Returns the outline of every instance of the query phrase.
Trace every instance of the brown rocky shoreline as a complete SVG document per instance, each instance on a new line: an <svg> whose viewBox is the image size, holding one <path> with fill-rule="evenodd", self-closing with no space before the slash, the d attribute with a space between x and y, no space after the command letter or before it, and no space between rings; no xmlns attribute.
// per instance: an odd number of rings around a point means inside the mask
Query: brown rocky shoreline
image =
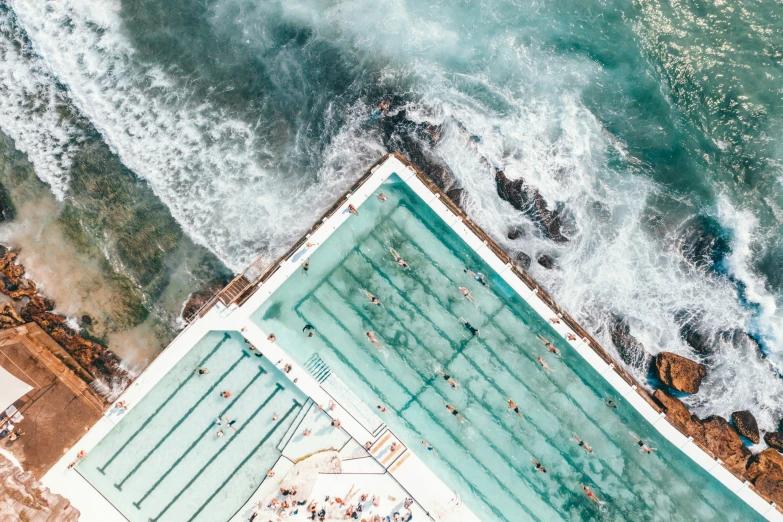
<svg viewBox="0 0 783 522"><path fill-rule="evenodd" d="M81 368L73 370L97 389L106 391L117 385L121 385L131 380L128 372L120 366L120 358L100 343L86 338L68 324L68 318L54 312L55 304L52 300L40 294L36 283L25 276L25 267L17 262L18 253L0 245L0 292L13 300L0 306L0 329L10 328L29 322L35 322L54 339L77 361ZM104 397L108 402L112 397Z"/></svg>

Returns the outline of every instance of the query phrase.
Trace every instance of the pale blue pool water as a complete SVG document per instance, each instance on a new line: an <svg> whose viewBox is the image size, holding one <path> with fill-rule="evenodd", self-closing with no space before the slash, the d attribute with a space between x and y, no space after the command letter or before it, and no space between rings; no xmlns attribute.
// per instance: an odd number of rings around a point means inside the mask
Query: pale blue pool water
<svg viewBox="0 0 783 522"><path fill-rule="evenodd" d="M185 356L88 455L76 469L131 522L164 521L227 521L246 501L258 487L281 453L278 446L305 402L305 397L264 357L256 357L238 333L210 332L191 349ZM217 416L235 421L236 431L214 423ZM195 374L196 367L206 367L210 372L205 375ZM225 435L217 438L216 433L222 426ZM230 398L221 397L221 391L229 391ZM276 422L272 420L274 412L280 417Z"/></svg>
<svg viewBox="0 0 783 522"><path fill-rule="evenodd" d="M760 516L658 434L629 404L612 394L612 388L398 178L394 176L378 190L389 196L386 202L372 197L312 255L309 272L297 271L252 317L263 330L277 334L277 341L302 365L316 353L357 395L372 406L382 403L389 409L383 420L486 522L578 520L701 520L760 520ZM542 334L562 351L562 360L549 352L535 337ZM413 269L408 272L395 264L388 248L395 248ZM453 390L436 372L442 368L462 385L460 391ZM569 440L575 431L595 450L591 455ZM586 498L580 484L588 484L603 502L599 507ZM648 455L638 449L633 434L660 450ZM487 275L487 288L463 272L465 267ZM365 332L373 331L385 347L379 351L366 339ZM446 410L445 403L454 405L466 419L462 425ZM459 321L462 316L481 331L475 339ZM506 407L510 395L526 417L521 419ZM460 295L459 286L467 287L477 302L475 306ZM319 335L307 339L301 330L307 324L314 325ZM372 306L363 291L377 295L384 307ZM539 366L535 356L541 355L553 370L550 375ZM537 458L550 472L535 472L530 458ZM424 438L437 449L433 454L418 443ZM611 397L620 407L610 410L602 398Z"/></svg>

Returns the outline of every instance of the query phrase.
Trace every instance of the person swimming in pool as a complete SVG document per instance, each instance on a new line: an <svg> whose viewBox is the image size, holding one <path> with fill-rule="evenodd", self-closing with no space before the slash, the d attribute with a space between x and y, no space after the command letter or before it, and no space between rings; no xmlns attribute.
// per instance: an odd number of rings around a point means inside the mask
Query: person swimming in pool
<svg viewBox="0 0 783 522"><path fill-rule="evenodd" d="M365 333L367 337L372 343L374 345L377 347L383 348L383 344L378 340L374 332L370 331Z"/></svg>
<svg viewBox="0 0 783 522"><path fill-rule="evenodd" d="M464 419L455 407L451 405L447 404L446 403L446 407L449 412L451 412L451 414L455 416L460 423L464 423Z"/></svg>
<svg viewBox="0 0 783 522"><path fill-rule="evenodd" d="M422 440L421 443L428 451L434 451L434 447L427 441L426 440Z"/></svg>
<svg viewBox="0 0 783 522"><path fill-rule="evenodd" d="M473 297L468 289L464 287L459 287L459 290L461 294L462 295L472 303L475 305L476 303Z"/></svg>
<svg viewBox="0 0 783 522"><path fill-rule="evenodd" d="M447 381L450 386L454 389L460 390L460 386L459 385L451 376L447 374L443 371L439 369L437 372L439 374L443 377L443 379Z"/></svg>
<svg viewBox="0 0 783 522"><path fill-rule="evenodd" d="M511 398L507 399L508 404L508 408L513 410L513 411L517 413L520 418L524 418L523 414L520 411L518 407L515 403Z"/></svg>
<svg viewBox="0 0 783 522"><path fill-rule="evenodd" d="M410 266L404 260L396 250L392 248L389 248L390 252L393 256L397 264L402 267L406 269L410 269Z"/></svg>
<svg viewBox="0 0 783 522"><path fill-rule="evenodd" d="M657 448L647 446L641 439L636 436L637 435L632 434L632 437L636 440L639 447L644 453L649 454L653 451L657 451Z"/></svg>
<svg viewBox="0 0 783 522"><path fill-rule="evenodd" d="M536 336L540 342L545 345L550 352L554 353L559 357L561 356L561 352L550 342L547 339L540 335Z"/></svg>
<svg viewBox="0 0 783 522"><path fill-rule="evenodd" d="M537 356L537 359L539 363L547 372L547 373L551 373L553 371L544 360L541 356Z"/></svg>
<svg viewBox="0 0 783 522"><path fill-rule="evenodd" d="M365 290L364 289L364 293L370 300L370 304L376 306L383 307L382 303L378 300L376 296L375 296L371 293Z"/></svg>
<svg viewBox="0 0 783 522"><path fill-rule="evenodd" d="M384 193L380 193L378 196L378 199L382 201L386 201L388 198Z"/></svg>
<svg viewBox="0 0 783 522"><path fill-rule="evenodd" d="M302 265L302 268L303 274L307 275L308 272L310 267L310 259L309 257L305 259Z"/></svg>
<svg viewBox="0 0 783 522"><path fill-rule="evenodd" d="M575 438L570 439L571 441L576 443L581 447L588 453L592 453L593 451L591 447L583 440L581 438L576 432L572 432Z"/></svg>
<svg viewBox="0 0 783 522"><path fill-rule="evenodd" d="M548 470L540 464L540 462L536 460L537 459L531 457L531 460L534 465L536 471L544 473L547 473Z"/></svg>
<svg viewBox="0 0 783 522"><path fill-rule="evenodd" d="M487 283L485 277L482 273L478 272L475 272L466 268L463 271L472 277L477 281L484 286L487 286Z"/></svg>
<svg viewBox="0 0 783 522"><path fill-rule="evenodd" d="M590 490L591 489L583 484L582 485L584 491L587 495L589 499L599 504L601 503L600 499Z"/></svg>
<svg viewBox="0 0 783 522"><path fill-rule="evenodd" d="M461 317L460 316L460 320L471 333L474 337L479 335L480 331L480 330L474 327L465 319Z"/></svg>
<svg viewBox="0 0 783 522"><path fill-rule="evenodd" d="M603 397L603 402L609 407L613 409L615 409L618 407L617 403L610 399L604 398Z"/></svg>
<svg viewBox="0 0 783 522"><path fill-rule="evenodd" d="M306 324L302 331L305 333L308 338L314 336L315 334L315 328L314 326L310 324Z"/></svg>
<svg viewBox="0 0 783 522"><path fill-rule="evenodd" d="M204 367L198 367L196 370L196 372L200 375L205 375L209 373L209 372L208 368Z"/></svg>

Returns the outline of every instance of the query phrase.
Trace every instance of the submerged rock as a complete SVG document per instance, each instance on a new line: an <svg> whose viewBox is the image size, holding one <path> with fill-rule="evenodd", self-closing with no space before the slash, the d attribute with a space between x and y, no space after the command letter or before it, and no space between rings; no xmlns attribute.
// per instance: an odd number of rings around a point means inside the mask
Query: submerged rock
<svg viewBox="0 0 783 522"><path fill-rule="evenodd" d="M751 453L743 443L739 435L729 423L723 418L719 416L710 416L702 421L705 431L706 445L716 458L720 458L726 466L728 468L737 473L742 474L745 468L745 464Z"/></svg>
<svg viewBox="0 0 783 522"><path fill-rule="evenodd" d="M773 448L778 451L783 452L783 432L768 432L764 434L764 442L771 448Z"/></svg>
<svg viewBox="0 0 783 522"><path fill-rule="evenodd" d="M760 438L758 426L756 420L750 411L744 410L742 411L737 411L732 413L731 417L731 421L738 433L742 436L757 444L760 442Z"/></svg>
<svg viewBox="0 0 783 522"><path fill-rule="evenodd" d="M523 237L524 233L523 229L517 226L513 226L508 229L507 234L507 238L510 240L515 240L521 237Z"/></svg>
<svg viewBox="0 0 783 522"><path fill-rule="evenodd" d="M530 268L532 262L531 257L522 251L516 251L513 256L514 261L519 265L519 267L526 271Z"/></svg>
<svg viewBox="0 0 783 522"><path fill-rule="evenodd" d="M768 500L779 504L783 502L783 456L775 450L770 448L754 456L748 461L748 465L746 471L746 476L753 484L760 494Z"/></svg>
<svg viewBox="0 0 783 522"><path fill-rule="evenodd" d="M544 255L539 256L537 260L538 264L543 267L550 270L555 267L555 259L550 256L546 254L542 254Z"/></svg>
<svg viewBox="0 0 783 522"><path fill-rule="evenodd" d="M650 356L646 351L644 347L630 332L630 327L626 319L613 314L613 321L611 333L612 342L617 349L621 358L626 364L642 368L649 363Z"/></svg>
<svg viewBox="0 0 783 522"><path fill-rule="evenodd" d="M548 239L558 242L567 242L568 238L561 233L561 224L560 213L558 209L550 210L546 202L537 189L531 187L522 179L510 180L502 170L495 170L495 177L498 195L533 221Z"/></svg>
<svg viewBox="0 0 783 522"><path fill-rule="evenodd" d="M698 417L691 414L687 407L678 399L667 394L663 391L659 389L654 392L653 397L663 409L666 415L667 420L680 429L687 435L692 437L703 446L707 446L705 434L705 429Z"/></svg>
<svg viewBox="0 0 783 522"><path fill-rule="evenodd" d="M668 386L678 391L693 394L698 392L702 380L706 373L706 367L699 363L673 353L667 352L661 352L654 359L653 369L656 377Z"/></svg>

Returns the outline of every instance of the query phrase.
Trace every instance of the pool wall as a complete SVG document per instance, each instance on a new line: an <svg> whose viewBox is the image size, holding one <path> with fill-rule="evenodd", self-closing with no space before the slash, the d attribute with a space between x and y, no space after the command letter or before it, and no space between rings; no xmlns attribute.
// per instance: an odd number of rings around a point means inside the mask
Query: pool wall
<svg viewBox="0 0 783 522"><path fill-rule="evenodd" d="M428 178L404 157L392 152L383 157L361 177L290 250L268 267L264 258L259 258L209 301L195 314L193 320L120 397L133 408L188 351L210 330L241 330L258 346L264 345L265 334L249 321L249 316L299 268L304 260L351 216L347 209L349 203L358 207L394 172L436 213L546 321L555 316L561 317L560 323L551 326L565 338L571 332L578 338L569 344L623 397L668 440L768 520L783 521L783 513L756 493L751 484L735 476L707 451L671 424L643 387L619 367L601 346L563 310L522 270ZM108 413L43 477L43 482L55 492L66 496L82 513L82 520L123 521L124 517L84 479L66 468L80 450L90 451L123 417L112 417ZM404 465L395 469L394 477L425 507L442 505L454 495L413 454ZM325 392L305 369L294 366L301 390L319 404L323 403ZM350 412L341 408L346 429L357 441L369 434L358 422L351 422ZM271 358L286 354L280 347L267 342L262 351ZM479 520L465 509L459 520ZM308 248L307 242L317 243Z"/></svg>

